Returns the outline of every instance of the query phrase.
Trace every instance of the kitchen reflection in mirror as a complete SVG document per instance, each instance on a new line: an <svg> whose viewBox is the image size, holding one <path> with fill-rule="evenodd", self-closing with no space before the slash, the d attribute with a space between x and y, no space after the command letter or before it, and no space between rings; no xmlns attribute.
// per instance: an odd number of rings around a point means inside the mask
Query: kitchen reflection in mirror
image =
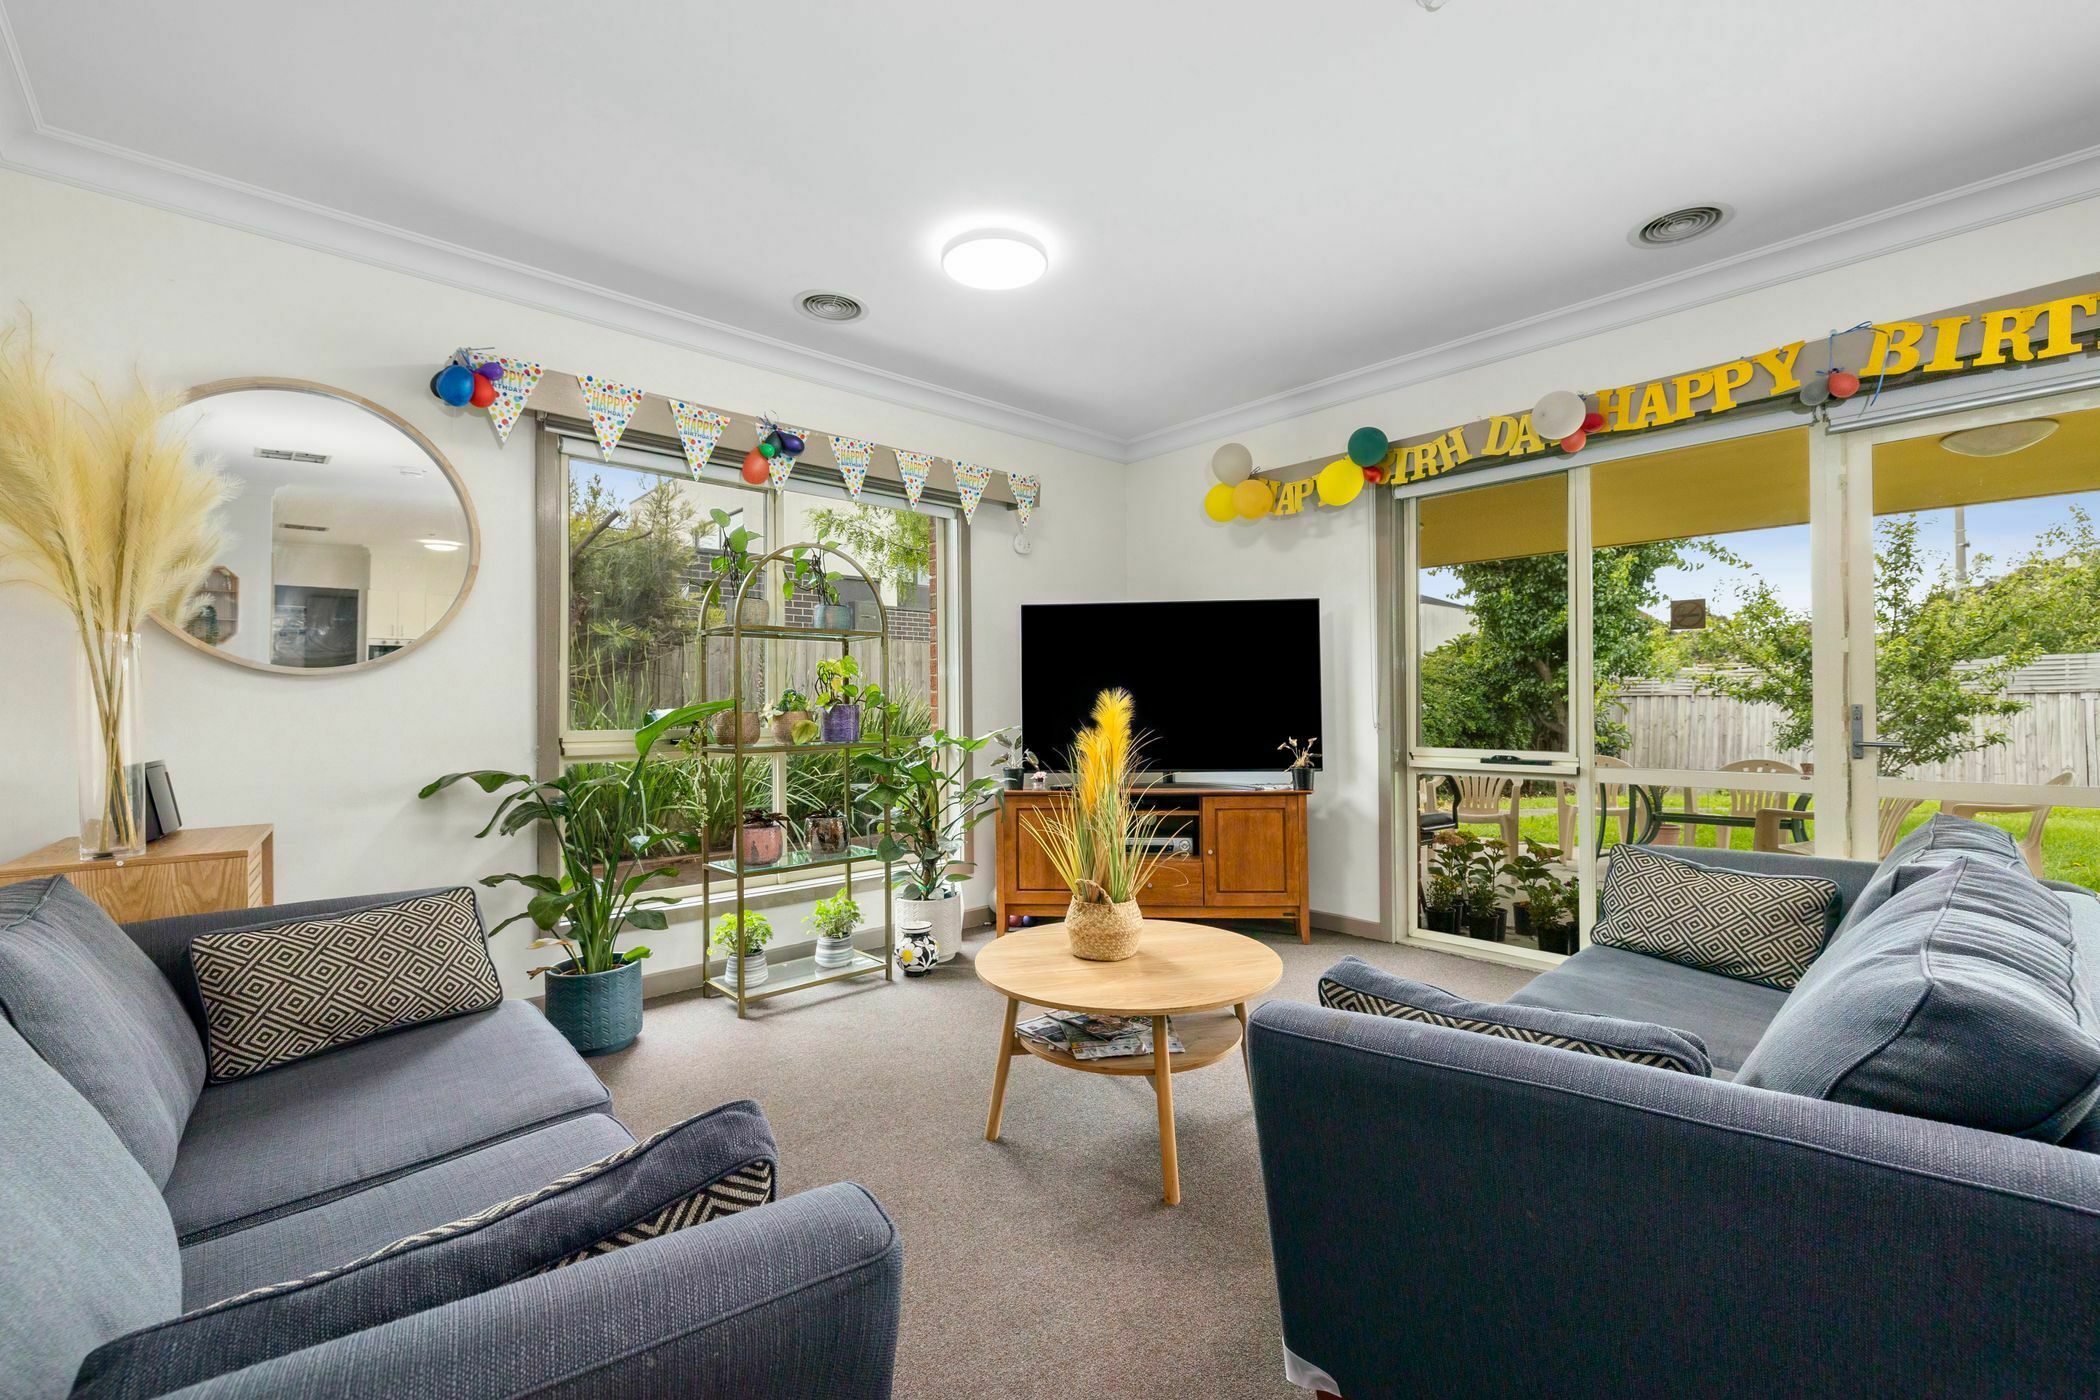
<svg viewBox="0 0 2100 1400"><path fill-rule="evenodd" d="M187 434L198 456L235 478L236 490L219 515L225 543L210 577L179 619L162 619L179 638L225 659L260 669L306 672L375 663L431 636L465 596L475 570L479 541L472 511L450 467L427 439L386 410L355 396L288 381L242 381L203 389L172 416L172 428Z"/></svg>

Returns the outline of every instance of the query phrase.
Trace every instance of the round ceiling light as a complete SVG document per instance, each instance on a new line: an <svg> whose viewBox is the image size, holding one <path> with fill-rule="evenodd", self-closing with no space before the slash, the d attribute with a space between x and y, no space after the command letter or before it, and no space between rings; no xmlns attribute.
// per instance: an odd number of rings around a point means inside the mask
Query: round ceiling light
<svg viewBox="0 0 2100 1400"><path fill-rule="evenodd" d="M1011 230L979 230L960 235L946 244L941 261L944 272L959 284L979 290L1009 290L1027 286L1040 279L1047 272L1048 256L1040 242L1025 234Z"/></svg>
<svg viewBox="0 0 2100 1400"><path fill-rule="evenodd" d="M1654 247L1673 246L1701 236L1720 226L1727 219L1729 210L1719 205L1697 205L1669 212L1647 221L1632 232L1629 240L1637 246Z"/></svg>
<svg viewBox="0 0 2100 1400"><path fill-rule="evenodd" d="M840 293L819 291L806 294L799 298L798 305L805 314L817 320L834 323L850 322L861 318L865 314L862 304L852 297Z"/></svg>
<svg viewBox="0 0 2100 1400"><path fill-rule="evenodd" d="M1972 457L1997 457L2009 455L2035 445L2053 434L2060 425L2055 419L2039 418L1957 431L1940 438L1940 445L1949 452Z"/></svg>

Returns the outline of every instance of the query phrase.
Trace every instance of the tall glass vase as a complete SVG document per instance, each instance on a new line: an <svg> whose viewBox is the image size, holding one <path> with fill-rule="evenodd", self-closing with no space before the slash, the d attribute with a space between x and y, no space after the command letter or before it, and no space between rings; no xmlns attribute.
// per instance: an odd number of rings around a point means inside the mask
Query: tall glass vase
<svg viewBox="0 0 2100 1400"><path fill-rule="evenodd" d="M80 854L83 859L134 856L145 850L143 767L137 756L138 673L138 640L136 634L88 630L78 673L78 743L76 755L80 808Z"/></svg>

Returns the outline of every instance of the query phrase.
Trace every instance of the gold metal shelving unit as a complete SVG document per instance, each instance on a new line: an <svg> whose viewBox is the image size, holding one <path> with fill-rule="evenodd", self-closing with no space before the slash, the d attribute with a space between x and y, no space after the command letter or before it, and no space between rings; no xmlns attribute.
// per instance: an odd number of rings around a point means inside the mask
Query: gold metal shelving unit
<svg viewBox="0 0 2100 1400"><path fill-rule="evenodd" d="M890 724L886 708L879 716L879 735L868 732L869 713L863 709L863 732L855 741L796 744L744 741L740 715L765 709L765 697L749 702L745 694L745 641L836 642L842 655L851 655L854 642L873 641L880 647L880 686L885 697L890 690L888 613L873 579L856 559L835 547L808 542L777 548L757 560L741 582L721 624L701 628L699 692L702 699L717 699L710 692L707 641L725 637L731 645L731 742L704 742L704 757L728 757L736 839L729 858L706 861L702 869L703 907L712 909L712 885L724 877L735 882L737 927L741 930L747 905L747 881L753 876L840 868L849 890L855 865L880 864L883 868L883 956L879 959L855 947L845 967L818 967L814 955L768 965L763 986L746 988L744 959L727 957L723 973L703 980L702 995L733 998L741 1019L751 1003L830 983L881 973L886 981L895 981L895 927L891 891L894 862L881 859L873 846L857 844L853 826L853 755L864 750L890 751ZM844 819L846 845L843 853L815 856L804 850L791 852L765 866L744 866L741 821L745 807L744 760L754 757L790 757L830 752L840 754L840 811ZM746 597L769 598L767 589L774 565L789 562L798 552L844 561L870 590L881 620L878 629L802 627L776 622L746 624L741 620ZM714 782L711 765L702 764L706 782ZM883 813L881 830L887 835L890 817ZM775 793L784 808L785 792Z"/></svg>

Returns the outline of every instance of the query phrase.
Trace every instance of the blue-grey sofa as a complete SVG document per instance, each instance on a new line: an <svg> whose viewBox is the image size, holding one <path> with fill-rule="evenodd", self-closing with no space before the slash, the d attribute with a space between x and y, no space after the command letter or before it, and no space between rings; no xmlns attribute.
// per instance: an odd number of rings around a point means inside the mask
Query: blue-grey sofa
<svg viewBox="0 0 2100 1400"><path fill-rule="evenodd" d="M62 880L0 888L0 940L11 940L0 1004L0 1183L8 1236L0 1254L0 1397L66 1395L87 1353L114 1339L252 1288L302 1277L528 1192L632 1143L593 1072L531 1004L520 1001L382 1036L183 1096L161 1050L203 1030L187 949L200 934L340 913L404 897L324 901L131 925L122 944L104 915ZM889 1396L900 1306L901 1248L890 1220L860 1187L836 1184L721 1217L248 1366L178 1393L201 1396L498 1395ZM69 1027L91 1027L95 1044L122 1054L59 1053ZM729 1118L771 1152L762 1117L751 1107Z"/></svg>
<svg viewBox="0 0 2100 1400"><path fill-rule="evenodd" d="M1702 1037L1715 1065L1711 1079L1411 1020L1272 1001L1251 1018L1250 1062L1288 1372L1297 1383L1358 1400L1431 1394L1554 1396L2027 1396L2100 1394L2100 1155L2067 1146L1730 1082L1790 994L1614 947L1589 947L1529 984L1513 1002L1676 1027ZM1848 909L1877 873L1874 863L1664 848L1705 865L1833 879ZM2100 947L2100 900L2060 886L2083 956Z"/></svg>

